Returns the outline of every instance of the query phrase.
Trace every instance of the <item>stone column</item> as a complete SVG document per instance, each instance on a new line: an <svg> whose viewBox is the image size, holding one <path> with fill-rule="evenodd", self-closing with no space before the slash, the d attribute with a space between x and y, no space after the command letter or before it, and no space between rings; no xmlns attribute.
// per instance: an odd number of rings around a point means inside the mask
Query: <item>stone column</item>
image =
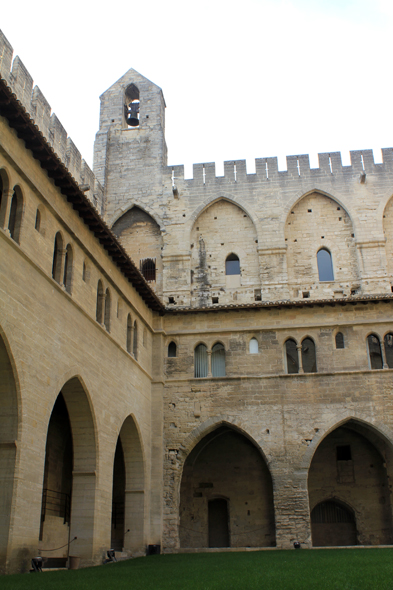
<svg viewBox="0 0 393 590"><path fill-rule="evenodd" d="M208 377L212 377L211 362L211 357L212 353L211 350L209 350L207 351L208 361Z"/></svg>
<svg viewBox="0 0 393 590"><path fill-rule="evenodd" d="M302 344L298 344L300 345L297 345L298 356L299 374L304 372L302 361Z"/></svg>

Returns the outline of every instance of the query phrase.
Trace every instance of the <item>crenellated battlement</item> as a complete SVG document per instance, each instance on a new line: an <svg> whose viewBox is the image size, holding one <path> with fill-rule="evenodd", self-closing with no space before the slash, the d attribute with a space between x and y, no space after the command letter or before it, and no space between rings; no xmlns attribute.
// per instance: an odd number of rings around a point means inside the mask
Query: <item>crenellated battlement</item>
<svg viewBox="0 0 393 590"><path fill-rule="evenodd" d="M370 174L393 172L393 148L382 148L383 164L375 164L373 150L354 150L350 151L351 166L343 166L340 152L318 153L319 168L310 168L309 154L286 156L287 170L279 170L277 157L255 158L255 173L247 173L246 160L233 160L224 162L224 176L216 176L216 167L214 162L193 164L193 178L184 178L184 165L167 166L166 173L172 177L174 185L178 181L184 181L188 186L207 185L214 183L234 183L276 180L285 179L289 177L294 181L297 177L301 180L324 176L344 175L349 176L355 175L359 177Z"/></svg>
<svg viewBox="0 0 393 590"><path fill-rule="evenodd" d="M5 79L12 90L34 121L36 125L75 179L78 184L91 187L85 193L92 203L102 212L104 200L104 193L103 188L69 136L56 115L52 111L48 102L38 86L34 86L34 81L18 55L13 60L13 48L0 29L0 75Z"/></svg>

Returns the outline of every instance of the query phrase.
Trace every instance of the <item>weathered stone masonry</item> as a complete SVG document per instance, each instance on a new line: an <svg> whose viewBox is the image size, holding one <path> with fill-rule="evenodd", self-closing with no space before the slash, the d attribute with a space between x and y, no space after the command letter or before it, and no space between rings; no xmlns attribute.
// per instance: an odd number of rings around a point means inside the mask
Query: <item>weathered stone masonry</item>
<svg viewBox="0 0 393 590"><path fill-rule="evenodd" d="M101 96L100 126L95 140L94 173L88 168L19 58L1 33L0 52L0 572L26 571L33 554L72 542L71 553L80 557L82 565L98 564L111 544L128 556L144 554L147 545L158 544L166 552L206 549L211 546L290 548L296 540L305 546L392 543L392 453L393 287L392 240L393 149L383 149L383 164L374 164L371 150L351 152L351 166L342 166L340 153L319 154L319 169L310 169L307 155L287 157L287 171L279 171L275 157L256 160L256 174L247 174L244 161L225 162L223 177L215 177L214 163L195 164L193 179L185 179L182 166L168 166L165 139L165 103L161 89L132 69ZM318 253L324 252L326 266L322 268ZM67 558L68 546L55 554Z"/></svg>

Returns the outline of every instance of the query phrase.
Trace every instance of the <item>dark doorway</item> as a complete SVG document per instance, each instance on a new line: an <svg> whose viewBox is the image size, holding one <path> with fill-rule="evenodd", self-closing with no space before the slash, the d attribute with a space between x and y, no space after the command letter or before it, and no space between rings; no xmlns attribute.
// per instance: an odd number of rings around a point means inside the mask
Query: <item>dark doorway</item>
<svg viewBox="0 0 393 590"><path fill-rule="evenodd" d="M332 500L319 503L312 511L311 516L313 547L323 546L351 546L357 544L357 536L355 516L352 510L337 501Z"/></svg>
<svg viewBox="0 0 393 590"><path fill-rule="evenodd" d="M113 482L112 511L111 547L118 551L122 551L124 543L124 528L125 506L125 470L123 449L119 436L117 444L114 461Z"/></svg>
<svg viewBox="0 0 393 590"><path fill-rule="evenodd" d="M208 523L209 547L230 547L229 532L229 528L228 524L229 520L227 500L221 498L208 501Z"/></svg>

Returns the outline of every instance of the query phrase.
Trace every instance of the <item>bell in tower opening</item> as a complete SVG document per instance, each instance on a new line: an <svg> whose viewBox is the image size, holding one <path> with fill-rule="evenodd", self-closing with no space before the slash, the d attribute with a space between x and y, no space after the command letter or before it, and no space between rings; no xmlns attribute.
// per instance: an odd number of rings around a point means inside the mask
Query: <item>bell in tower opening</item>
<svg viewBox="0 0 393 590"><path fill-rule="evenodd" d="M125 118L128 126L133 127L139 126L139 119L140 97L139 90L137 86L131 82L125 90Z"/></svg>
<svg viewBox="0 0 393 590"><path fill-rule="evenodd" d="M132 127L137 127L139 124L139 104L140 106L139 100L135 100L130 103L129 104L127 108L127 124Z"/></svg>

